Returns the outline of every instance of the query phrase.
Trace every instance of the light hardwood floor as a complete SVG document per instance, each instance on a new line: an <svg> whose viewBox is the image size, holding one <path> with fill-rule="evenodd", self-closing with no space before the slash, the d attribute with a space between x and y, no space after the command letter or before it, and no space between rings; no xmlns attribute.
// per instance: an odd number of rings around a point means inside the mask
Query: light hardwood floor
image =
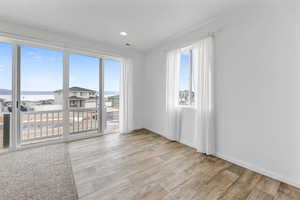
<svg viewBox="0 0 300 200"><path fill-rule="evenodd" d="M193 149L177 142L172 142L162 137L145 130L141 130L126 135L112 134L100 137L74 142L69 144L69 148L75 180L77 187L79 198L82 200L97 200L116 199L125 200L129 199L142 200L148 199L151 200L167 200L178 199L187 200L191 199L208 200L273 200L300 200L300 190L296 188L240 167L218 158L207 156L197 152Z"/></svg>

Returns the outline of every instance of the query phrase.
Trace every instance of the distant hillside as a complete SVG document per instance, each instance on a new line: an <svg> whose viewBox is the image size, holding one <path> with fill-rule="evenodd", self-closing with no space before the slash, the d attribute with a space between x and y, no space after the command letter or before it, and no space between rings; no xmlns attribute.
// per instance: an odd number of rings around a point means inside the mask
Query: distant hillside
<svg viewBox="0 0 300 200"><path fill-rule="evenodd" d="M55 94L51 91L22 91L21 94L26 95L52 95Z"/></svg>
<svg viewBox="0 0 300 200"><path fill-rule="evenodd" d="M49 91L22 91L21 94L26 95L53 95L53 92ZM11 90L5 89L0 89L0 95L11 95Z"/></svg>
<svg viewBox="0 0 300 200"><path fill-rule="evenodd" d="M21 94L26 95L52 95L55 94L51 91L22 91ZM11 95L11 90L5 89L0 89L0 95ZM120 92L110 91L105 91L105 94L108 95L118 95L119 93Z"/></svg>
<svg viewBox="0 0 300 200"><path fill-rule="evenodd" d="M10 95L11 94L11 90L5 89L0 89L0 95Z"/></svg>

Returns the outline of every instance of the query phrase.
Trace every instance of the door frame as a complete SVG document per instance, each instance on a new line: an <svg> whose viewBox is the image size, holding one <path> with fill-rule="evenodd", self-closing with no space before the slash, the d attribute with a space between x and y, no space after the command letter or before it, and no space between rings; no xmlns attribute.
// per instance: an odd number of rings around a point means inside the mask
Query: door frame
<svg viewBox="0 0 300 200"><path fill-rule="evenodd" d="M106 122L105 116L104 85L104 59L109 59L121 62L121 66L123 66L121 57L113 55L107 55L89 50L83 50L76 48L68 48L63 44L59 45L46 42L42 42L29 39L20 39L12 37L0 36L0 42L7 43L12 45L12 108L10 147L5 149L0 149L0 154L13 151L39 146L77 140L108 134L105 130L104 126ZM25 45L35 48L40 48L63 52L63 96L64 94L63 109L64 116L63 125L63 137L59 139L51 141L25 145L21 145L21 124L20 113L21 93L20 89L21 61L21 46ZM99 125L97 132L91 132L91 134L75 136L70 138L68 115L69 117L68 106L68 101L67 99L69 91L69 57L72 53L92 57L99 59L99 96L98 117L102 120L98 120ZM108 133L114 133L113 131ZM120 116L119 120L121 120Z"/></svg>

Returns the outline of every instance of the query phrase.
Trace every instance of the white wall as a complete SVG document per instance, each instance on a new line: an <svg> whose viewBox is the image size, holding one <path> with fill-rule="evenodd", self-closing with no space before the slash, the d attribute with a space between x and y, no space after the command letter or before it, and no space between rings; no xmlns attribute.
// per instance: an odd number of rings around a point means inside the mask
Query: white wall
<svg viewBox="0 0 300 200"><path fill-rule="evenodd" d="M144 127L144 105L145 107L144 100L144 92L145 94L144 87L144 57L145 56L141 55L137 57L134 60L133 67L134 65L133 74L133 78L134 76L133 83L133 129L140 129Z"/></svg>
<svg viewBox="0 0 300 200"><path fill-rule="evenodd" d="M221 157L286 182L300 187L300 68L300 7L296 1L291 4L286 1L284 6L279 4L272 6L267 6L250 9L246 12L242 11L234 16L229 16L225 21L219 22L171 41L153 50L146 56L145 75L145 111L144 126L167 137L166 130L165 93L166 59L165 55L168 49L179 47L201 38L207 30L222 28L216 35L216 58L215 75L217 119L216 125L217 133L217 154ZM185 140L190 142L194 139L184 133Z"/></svg>
<svg viewBox="0 0 300 200"><path fill-rule="evenodd" d="M183 108L181 111L181 119L180 138L180 142L189 146L194 147L196 148L195 141L194 142L195 132L195 128L194 123L195 125L195 119L196 113L194 109L192 108Z"/></svg>

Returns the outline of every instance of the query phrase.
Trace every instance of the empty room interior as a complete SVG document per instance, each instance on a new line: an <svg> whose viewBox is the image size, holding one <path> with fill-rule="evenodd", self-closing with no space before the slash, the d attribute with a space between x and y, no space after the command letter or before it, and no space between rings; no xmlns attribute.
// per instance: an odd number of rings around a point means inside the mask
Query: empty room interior
<svg viewBox="0 0 300 200"><path fill-rule="evenodd" d="M1 0L0 5L0 200L300 200L300 2L295 0L98 0Z"/></svg>

